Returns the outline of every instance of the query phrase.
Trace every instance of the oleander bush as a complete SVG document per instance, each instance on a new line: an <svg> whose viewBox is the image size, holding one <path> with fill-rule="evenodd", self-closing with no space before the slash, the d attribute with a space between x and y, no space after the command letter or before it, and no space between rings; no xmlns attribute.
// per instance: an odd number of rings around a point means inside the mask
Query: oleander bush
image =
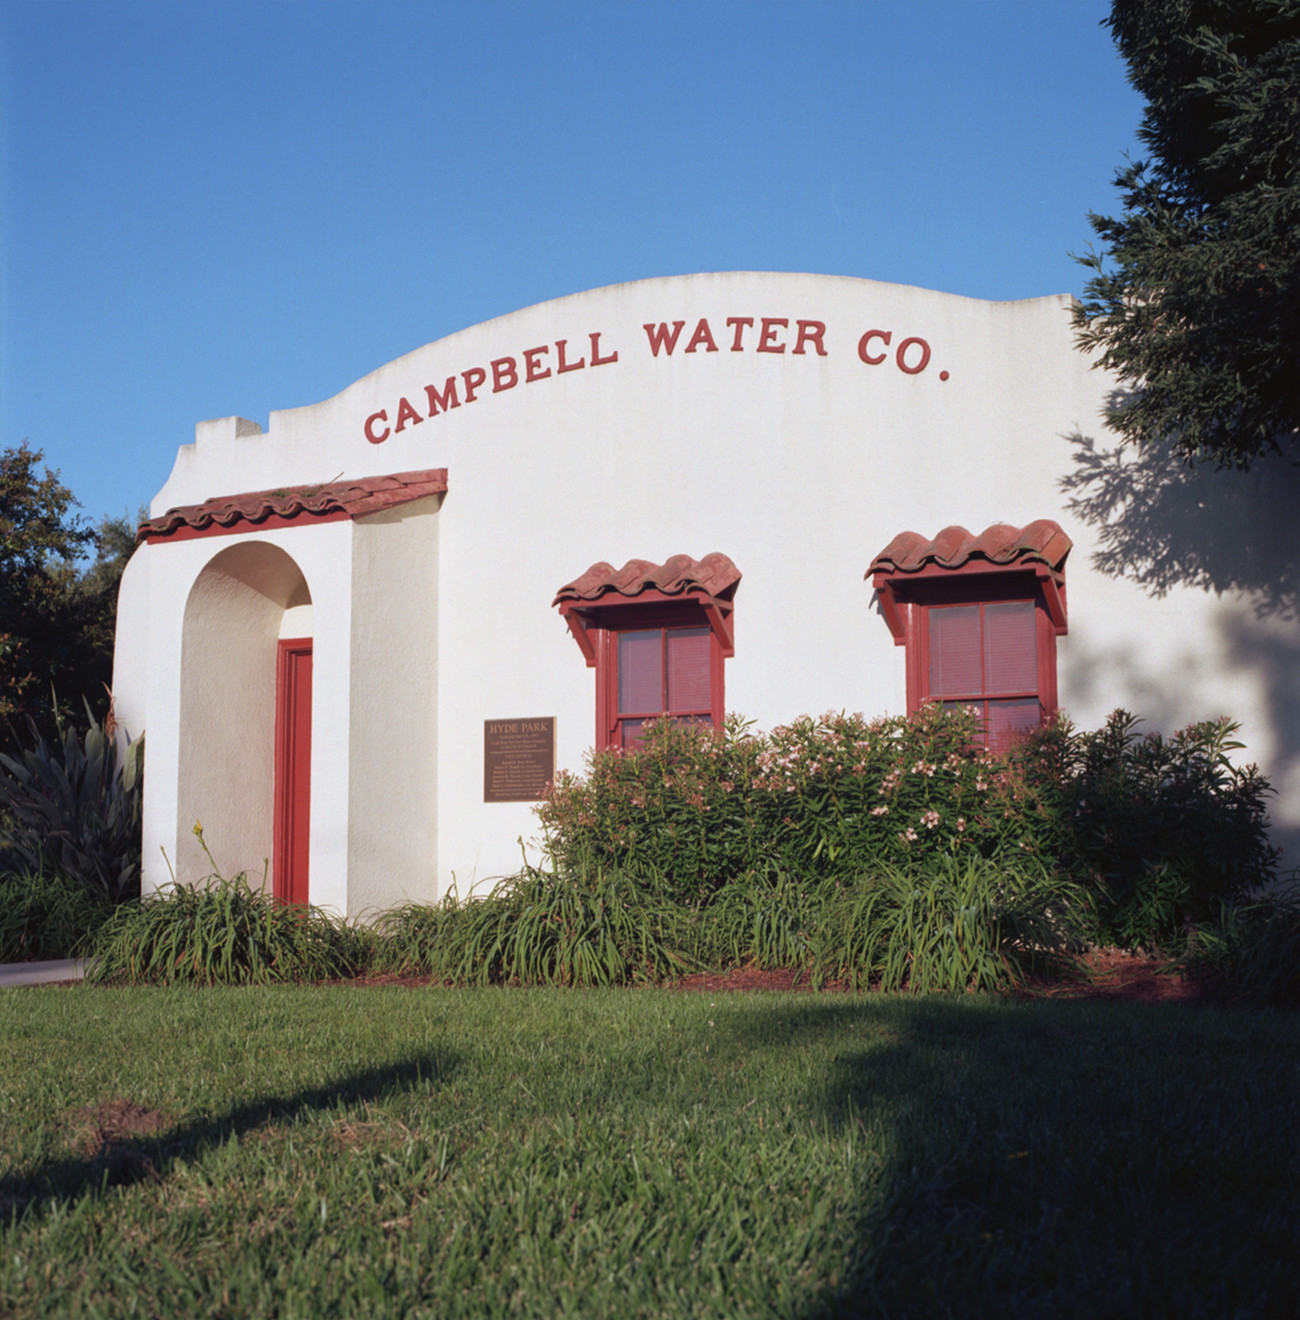
<svg viewBox="0 0 1300 1320"><path fill-rule="evenodd" d="M1234 766L1230 755L1244 745L1234 737L1239 726L1226 718L1194 724L1166 739L1158 733L1139 734L1137 717L1119 709L1096 731L1078 731L1064 719L1032 736L1020 755L1020 771L1050 803L1054 827L1047 847L1061 871L1085 886L1090 896L1098 943L1172 949L1193 929L1217 921L1224 904L1248 903L1268 888L1274 878L1278 852L1269 842L1267 801L1274 790L1253 764Z"/></svg>
<svg viewBox="0 0 1300 1320"><path fill-rule="evenodd" d="M608 868L651 878L679 902L698 903L745 873L775 870L808 879L847 877L885 865L913 870L950 853L1002 861L1040 855L1053 824L1050 803L1013 763L977 747L974 713L932 705L913 716L867 720L861 715L834 714L798 720L762 738L733 717L722 734L705 727L660 721L647 727L644 750L592 752L585 777L560 773L538 811L548 849L557 869L577 876Z"/></svg>
<svg viewBox="0 0 1300 1320"><path fill-rule="evenodd" d="M863 888L863 876L979 875L981 862L1035 877L1035 890L1057 884L1073 931L1100 943L1173 949L1190 928L1213 919L1224 902L1244 902L1272 881L1277 854L1268 841L1266 804L1272 788L1253 765L1233 765L1236 725L1225 719L1193 725L1169 738L1138 734L1136 718L1119 710L1096 732L1079 731L1062 718L1004 756L981 748L973 712L930 705L910 716L875 719L842 714L800 719L762 736L733 716L723 732L664 720L648 726L643 750L593 752L583 776L560 773L538 809L545 842L556 870L574 878L614 871L670 902L714 911L737 927L774 920L773 876L796 893L830 882L847 891ZM796 941L807 920L791 915L792 931L765 933L764 948ZM766 879L729 893L744 877Z"/></svg>

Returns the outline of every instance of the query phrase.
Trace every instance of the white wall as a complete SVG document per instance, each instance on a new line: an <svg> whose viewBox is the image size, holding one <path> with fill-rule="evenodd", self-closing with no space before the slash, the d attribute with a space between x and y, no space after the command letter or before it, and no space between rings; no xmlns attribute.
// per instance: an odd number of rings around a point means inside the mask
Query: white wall
<svg viewBox="0 0 1300 1320"><path fill-rule="evenodd" d="M1153 571L1108 575L1092 566L1106 527L1071 508L1080 434L1110 447L1100 416L1110 381L1075 351L1065 295L1003 305L843 277L736 273L651 280L573 295L471 328L385 365L326 402L272 415L264 436L231 419L200 425L153 510L246 490L446 466L449 489L439 513L420 510L375 526L341 524L352 538L326 571L345 574L352 595L325 619L316 575L296 547L331 528L269 533L303 564L314 602L318 673L326 652L341 690L317 693L317 715L336 729L328 762L317 741L313 777L348 780L321 853L344 858L354 892L333 876L334 902L353 908L424 894L427 873L389 851L399 834L436 860L437 888L470 886L517 869L519 845L538 833L530 805L482 802L483 720L555 715L558 765L579 770L594 733L594 677L550 602L557 588L596 562L726 552L744 574L735 599L736 656L726 663L727 705L766 726L825 709L902 710L904 659L872 605L864 570L896 532L1056 518L1076 542L1067 570L1071 633L1059 642L1062 706L1092 725L1118 704L1152 714L1167 728L1227 711L1242 720L1249 748L1287 790L1275 813L1284 835L1300 833L1300 670L1295 612L1276 602L1278 573L1201 571L1192 546L1148 557L1174 566L1162 598ZM1273 562L1296 565L1291 490L1283 479L1242 493L1218 541L1250 558L1249 529L1273 528ZM151 583L148 615L133 602L127 631L167 654L172 603L192 564ZM1148 489L1175 490L1166 523L1189 526L1223 486L1182 490L1175 475ZM652 355L643 324L685 321L674 354ZM932 356L923 372L900 371L893 355L905 337L925 339ZM138 648L122 650L132 692L147 690L151 727L163 679L140 683ZM430 417L425 387L455 377L460 405ZM798 320L825 323L825 353L795 353ZM707 319L719 351L684 351L702 317ZM517 384L494 391L491 363L513 357ZM769 334L786 352L758 352L763 317L788 320ZM150 727L150 774L174 772ZM754 318L737 353L727 318ZM475 401L465 402L465 372L486 374ZM395 638L378 668L363 663L381 638ZM1147 530L1137 509L1124 526L1136 544ZM559 373L558 340L583 369ZM148 556L204 553L160 544ZM418 413L396 431L403 398ZM123 599L138 597L134 564Z"/></svg>

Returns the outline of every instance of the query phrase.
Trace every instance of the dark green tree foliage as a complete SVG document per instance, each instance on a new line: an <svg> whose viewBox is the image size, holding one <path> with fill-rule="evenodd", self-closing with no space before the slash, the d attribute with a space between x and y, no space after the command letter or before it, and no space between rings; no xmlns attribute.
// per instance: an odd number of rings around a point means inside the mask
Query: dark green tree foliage
<svg viewBox="0 0 1300 1320"><path fill-rule="evenodd" d="M13 724L20 717L40 713L47 704L51 684L76 665L76 643L69 604L70 588L75 576L73 561L91 542L93 534L72 511L76 501L54 472L38 469L43 455L24 444L0 453L0 717Z"/></svg>
<svg viewBox="0 0 1300 1320"><path fill-rule="evenodd" d="M1123 383L1110 408L1109 422L1127 442L1168 442L1189 461L1209 460L1243 469L1264 452L1293 451L1300 436L1300 0L1115 0L1108 22L1135 86L1148 101L1139 134L1152 159L1130 164L1115 177L1125 205L1121 217L1089 217L1103 247L1079 259L1095 272L1075 313L1081 348L1101 350L1101 362L1118 373Z"/></svg>
<svg viewBox="0 0 1300 1320"><path fill-rule="evenodd" d="M43 453L24 444L0 452L0 750L13 748L13 730L23 730L29 717L48 735L56 734L56 697L66 716L78 717L85 699L101 714L107 709L112 670L117 588L133 546L134 531L127 518L106 519L96 531L75 514L76 501L55 472L41 468ZM96 556L87 566L82 559L92 549Z"/></svg>

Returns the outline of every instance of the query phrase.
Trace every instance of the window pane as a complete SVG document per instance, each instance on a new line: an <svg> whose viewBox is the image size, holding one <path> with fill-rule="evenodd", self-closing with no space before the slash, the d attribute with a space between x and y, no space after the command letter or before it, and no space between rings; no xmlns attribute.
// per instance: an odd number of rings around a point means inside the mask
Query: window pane
<svg viewBox="0 0 1300 1320"><path fill-rule="evenodd" d="M1023 738L1027 733L1038 725L1040 720L1040 708L1037 698L992 700L987 703L987 745L991 751L1002 752Z"/></svg>
<svg viewBox="0 0 1300 1320"><path fill-rule="evenodd" d="M982 691L981 673L979 605L929 609L929 693L935 697L977 694Z"/></svg>
<svg viewBox="0 0 1300 1320"><path fill-rule="evenodd" d="M644 741L644 727L646 720L620 720L618 744L626 749L641 749Z"/></svg>
<svg viewBox="0 0 1300 1320"><path fill-rule="evenodd" d="M1033 601L1013 601L987 604L984 608L985 690L990 693L1003 692L1035 692L1037 688L1036 612Z"/></svg>
<svg viewBox="0 0 1300 1320"><path fill-rule="evenodd" d="M618 634L618 707L620 712L655 713L664 711L662 659L662 629L622 632Z"/></svg>
<svg viewBox="0 0 1300 1320"><path fill-rule="evenodd" d="M672 629L667 632L668 696L667 710L676 712L709 711L711 706L710 661L710 629L704 628Z"/></svg>

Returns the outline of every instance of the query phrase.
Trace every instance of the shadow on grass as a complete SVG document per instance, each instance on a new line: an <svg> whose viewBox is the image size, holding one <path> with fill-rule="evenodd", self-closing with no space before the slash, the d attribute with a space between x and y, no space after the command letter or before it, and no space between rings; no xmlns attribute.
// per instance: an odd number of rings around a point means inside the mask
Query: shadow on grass
<svg viewBox="0 0 1300 1320"><path fill-rule="evenodd" d="M1169 1315L1210 1317L1300 1314L1300 1288L1293 1265L1300 1247L1300 1158L1294 1136L1300 1097L1300 1048L1271 1051L1249 1014L1189 1009L1185 1006L1060 1003L1021 1005L921 997L805 1011L757 1006L735 1036L743 1049L834 1032L846 1046L808 1096L814 1117L854 1149L884 1153L861 1161L856 1199L835 1212L851 1218L855 1250L803 1320L848 1316L1087 1316Z"/></svg>
<svg viewBox="0 0 1300 1320"><path fill-rule="evenodd" d="M176 1164L192 1160L226 1141L272 1123L289 1124L302 1115L375 1101L431 1083L443 1084L458 1067L456 1054L437 1051L412 1056L387 1065L346 1075L331 1084L237 1106L224 1114L168 1128L162 1120L124 1102L111 1102L83 1115L89 1147L83 1156L67 1155L45 1160L25 1172L0 1176L0 1223L16 1215L39 1213L55 1203L66 1203L88 1194L101 1196L111 1188L164 1179ZM145 1133L144 1128L159 1127L157 1136ZM113 1116L103 1117L105 1109L113 1109Z"/></svg>

